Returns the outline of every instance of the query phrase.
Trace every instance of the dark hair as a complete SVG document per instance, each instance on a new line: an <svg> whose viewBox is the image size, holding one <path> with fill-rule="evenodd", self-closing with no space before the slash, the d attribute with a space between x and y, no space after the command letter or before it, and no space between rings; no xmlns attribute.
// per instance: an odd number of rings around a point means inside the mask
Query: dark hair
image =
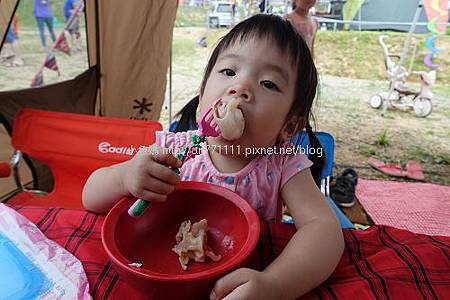
<svg viewBox="0 0 450 300"><path fill-rule="evenodd" d="M221 39L212 53L205 70L204 76L200 88L200 94L203 94L206 83L213 68L220 54L236 42L243 42L254 37L270 39L283 53L287 53L292 63L297 66L297 78L295 90L295 98L292 106L287 116L287 120L295 116L300 118L301 123L296 132L306 129L310 140L310 147L321 148L320 144L313 132L310 122L312 104L316 94L316 90L318 83L317 71L307 44L290 23L290 22L276 15L261 14L257 14L239 23L233 28ZM196 128L196 112L199 102L199 96L195 96L176 116L181 117L176 128L175 132L183 131ZM311 169L313 177L318 185L320 181L320 174L323 164L323 157L318 157L310 154L310 160L314 163Z"/></svg>

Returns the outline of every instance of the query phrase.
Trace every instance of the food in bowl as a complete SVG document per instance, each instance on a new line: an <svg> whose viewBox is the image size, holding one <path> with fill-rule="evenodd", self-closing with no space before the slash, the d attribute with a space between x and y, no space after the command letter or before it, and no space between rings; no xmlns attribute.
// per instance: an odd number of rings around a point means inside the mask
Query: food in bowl
<svg viewBox="0 0 450 300"><path fill-rule="evenodd" d="M132 262L134 263L130 263L128 264L130 267L139 268L142 266L142 263Z"/></svg>
<svg viewBox="0 0 450 300"><path fill-rule="evenodd" d="M171 249L179 255L179 259L182 269L186 271L190 258L198 262L204 262L206 256L210 258L215 262L219 261L221 259L221 255L216 255L208 245L207 242L207 228L208 226L206 218L201 220L191 225L191 221L190 220L182 222L176 236L176 240L177 244Z"/></svg>

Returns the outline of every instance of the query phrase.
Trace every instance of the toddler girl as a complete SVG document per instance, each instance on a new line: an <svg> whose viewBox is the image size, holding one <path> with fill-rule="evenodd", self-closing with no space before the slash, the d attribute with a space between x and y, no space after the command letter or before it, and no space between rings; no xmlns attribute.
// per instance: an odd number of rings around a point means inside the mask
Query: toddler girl
<svg viewBox="0 0 450 300"><path fill-rule="evenodd" d="M280 256L261 272L245 268L235 270L217 281L210 295L210 299L294 299L304 294L324 281L336 267L343 250L343 239L339 223L314 181L312 173L317 177L320 170L319 160L315 165L303 154L289 154L281 150L293 146L288 143L292 135L306 128L311 140L315 141L309 122L309 116L317 85L317 73L307 45L288 21L274 15L256 15L238 24L222 38L213 52L206 68L199 96L193 99L183 111L182 124L192 123L198 104L200 113L206 111L219 101L226 105L232 100L245 124L241 133L228 141L223 136L208 138L200 154L186 161L178 177L168 166L179 167L181 163L164 148L179 149L190 142L190 138L196 131L174 133L158 132L155 140L159 151L140 153L128 161L95 171L88 180L83 192L83 203L86 208L93 211L105 213L123 196L133 196L153 201L164 201L178 180L195 180L223 186L236 192L249 202L263 220L270 221L281 221L283 203L287 206L294 220L297 231ZM271 153L266 152L268 148L279 149Z"/></svg>

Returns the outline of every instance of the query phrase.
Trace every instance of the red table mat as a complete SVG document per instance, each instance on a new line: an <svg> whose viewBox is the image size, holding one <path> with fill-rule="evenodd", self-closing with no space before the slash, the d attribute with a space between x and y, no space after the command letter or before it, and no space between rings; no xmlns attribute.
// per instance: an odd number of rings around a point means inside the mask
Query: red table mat
<svg viewBox="0 0 450 300"><path fill-rule="evenodd" d="M346 248L338 267L329 279L301 299L444 299L450 299L450 237L443 237L422 235L386 226L374 226L365 231L344 230ZM11 206L38 226L47 237L55 241L72 253L82 262L90 284L90 292L94 299L139 299L137 293L118 277L117 273L112 268L101 242L101 225L105 217L84 211L53 208ZM256 250L262 268L281 252L295 231L293 225L262 223L261 239Z"/></svg>

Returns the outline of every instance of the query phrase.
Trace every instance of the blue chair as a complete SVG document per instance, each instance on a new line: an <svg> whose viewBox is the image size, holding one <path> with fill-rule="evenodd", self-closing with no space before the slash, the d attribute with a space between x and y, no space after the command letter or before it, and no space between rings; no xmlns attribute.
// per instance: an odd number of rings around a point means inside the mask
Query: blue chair
<svg viewBox="0 0 450 300"><path fill-rule="evenodd" d="M334 152L335 144L333 136L326 132L315 132L316 136L323 148L323 155L325 155L325 162L321 174L321 181L320 187L321 191L325 196L330 206L334 211L337 217L340 222L342 228L354 228L354 225L352 223L338 207L330 196L330 182L332 174L334 158ZM313 152L311 151L317 151L317 149L310 149L310 143L308 135L304 130L293 137L291 141L293 144L302 148L308 156Z"/></svg>
<svg viewBox="0 0 450 300"><path fill-rule="evenodd" d="M169 127L169 130L170 132L174 132L177 125L178 125L178 121L175 120L174 122L173 120ZM197 128L197 126L193 127L195 128L191 128L188 130L196 130Z"/></svg>

